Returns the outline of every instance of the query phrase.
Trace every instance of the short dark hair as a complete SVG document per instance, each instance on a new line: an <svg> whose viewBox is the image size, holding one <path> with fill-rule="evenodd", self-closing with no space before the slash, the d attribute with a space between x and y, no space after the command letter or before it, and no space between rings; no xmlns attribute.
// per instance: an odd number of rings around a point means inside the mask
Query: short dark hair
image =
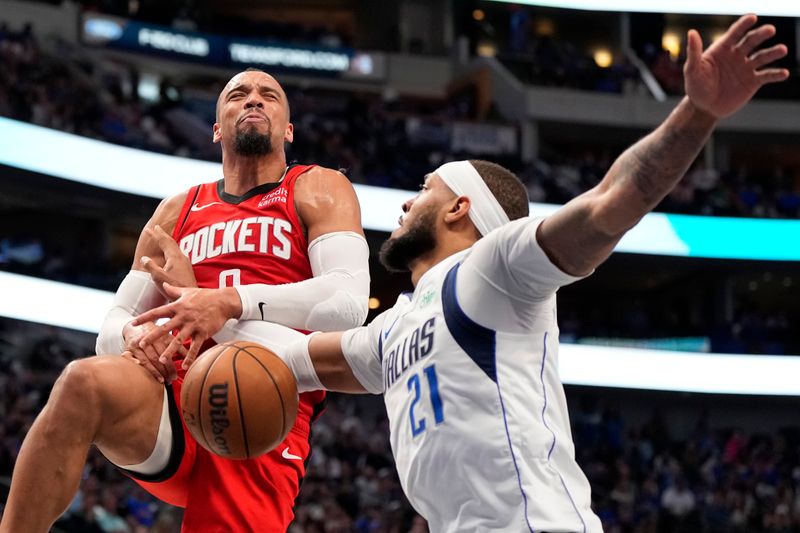
<svg viewBox="0 0 800 533"><path fill-rule="evenodd" d="M529 216L529 200L526 188L519 178L512 172L499 164L483 160L469 160L470 164L475 168L510 219L513 220Z"/></svg>

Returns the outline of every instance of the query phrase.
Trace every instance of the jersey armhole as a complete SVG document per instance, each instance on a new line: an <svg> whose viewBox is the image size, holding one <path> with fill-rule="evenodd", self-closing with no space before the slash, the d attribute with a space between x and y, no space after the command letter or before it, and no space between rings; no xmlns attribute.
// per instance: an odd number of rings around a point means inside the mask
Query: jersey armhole
<svg viewBox="0 0 800 533"><path fill-rule="evenodd" d="M301 220L295 204L295 187L297 178L318 165L292 165L287 173L283 186L287 188L287 212L291 220L292 225L298 228L307 229L305 225ZM303 230L302 237L306 251L308 247L308 241L307 234Z"/></svg>
<svg viewBox="0 0 800 533"><path fill-rule="evenodd" d="M196 185L190 189L182 208L179 217L178 222L173 230L173 239L178 241L190 213L191 206L194 205L200 190L201 185Z"/></svg>

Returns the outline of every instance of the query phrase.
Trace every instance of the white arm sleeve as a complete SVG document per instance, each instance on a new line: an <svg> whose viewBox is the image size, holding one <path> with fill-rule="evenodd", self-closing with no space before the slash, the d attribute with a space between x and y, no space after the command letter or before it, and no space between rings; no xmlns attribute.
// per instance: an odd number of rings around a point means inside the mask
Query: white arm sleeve
<svg viewBox="0 0 800 533"><path fill-rule="evenodd" d="M565 273L552 263L536 239L537 228L544 218L523 218L512 222L492 232L477 242L459 268L456 286L457 297L465 313L479 324L495 330L517 332L527 331L539 312L552 312L551 307L539 305L552 298L558 288L581 279Z"/></svg>
<svg viewBox="0 0 800 533"><path fill-rule="evenodd" d="M151 275L145 272L132 270L126 276L121 283L115 295L112 306L108 312L100 329L96 343L97 354L107 354L120 355L125 349L125 342L122 334L124 326L136 316L146 311L163 304L166 300L161 294L152 280Z"/></svg>
<svg viewBox="0 0 800 533"><path fill-rule="evenodd" d="M270 349L283 360L292 371L297 383L298 393L324 389L318 378L308 352L308 341L314 333L307 336L295 330L282 325L269 322L257 321L243 321L229 320L220 332L213 336L214 340L219 343L241 340L258 343Z"/></svg>
<svg viewBox="0 0 800 533"><path fill-rule="evenodd" d="M315 369L308 350L309 341L316 332L306 336L301 333L281 325L262 321L239 321L231 320L213 339L219 343L240 340L255 342L263 345L275 352L291 369L295 377L299 392L304 392L324 389ZM387 311L380 315L368 325L344 332L341 343L343 356L354 376L368 393L379 394L383 392L382 366L379 342L382 327Z"/></svg>
<svg viewBox="0 0 800 533"><path fill-rule="evenodd" d="M299 282L280 285L253 284L236 287L242 302L241 320L261 320L273 322L300 329L323 331L338 331L360 326L366 318L368 311L369 287L369 249L364 237L354 232L334 232L319 237L310 243L308 251L313 278Z"/></svg>

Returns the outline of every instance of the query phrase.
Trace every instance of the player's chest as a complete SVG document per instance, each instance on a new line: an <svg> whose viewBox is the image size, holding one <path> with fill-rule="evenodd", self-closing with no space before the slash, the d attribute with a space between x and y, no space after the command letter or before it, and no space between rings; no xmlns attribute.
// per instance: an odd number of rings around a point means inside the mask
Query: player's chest
<svg viewBox="0 0 800 533"><path fill-rule="evenodd" d="M220 257L242 254L256 254L285 260L289 260L303 237L287 218L277 214L242 213L236 216L199 219L183 229L179 238L178 243L182 251L194 265Z"/></svg>
<svg viewBox="0 0 800 533"><path fill-rule="evenodd" d="M394 313L386 318L381 333L382 360L386 392L420 367L433 359L445 326L438 289L422 292L411 302L401 309L395 309Z"/></svg>

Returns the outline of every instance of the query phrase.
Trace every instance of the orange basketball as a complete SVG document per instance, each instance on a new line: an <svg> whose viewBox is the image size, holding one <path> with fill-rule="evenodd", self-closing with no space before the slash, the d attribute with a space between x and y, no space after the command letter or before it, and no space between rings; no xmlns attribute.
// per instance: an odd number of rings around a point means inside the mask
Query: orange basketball
<svg viewBox="0 0 800 533"><path fill-rule="evenodd" d="M284 440L294 423L298 407L298 393L293 373L280 358L264 346L249 342L235 341L215 346L202 354L189 369L182 384L181 396L182 416L191 433L199 444L208 450L225 458L238 459L252 458L270 451Z"/></svg>

